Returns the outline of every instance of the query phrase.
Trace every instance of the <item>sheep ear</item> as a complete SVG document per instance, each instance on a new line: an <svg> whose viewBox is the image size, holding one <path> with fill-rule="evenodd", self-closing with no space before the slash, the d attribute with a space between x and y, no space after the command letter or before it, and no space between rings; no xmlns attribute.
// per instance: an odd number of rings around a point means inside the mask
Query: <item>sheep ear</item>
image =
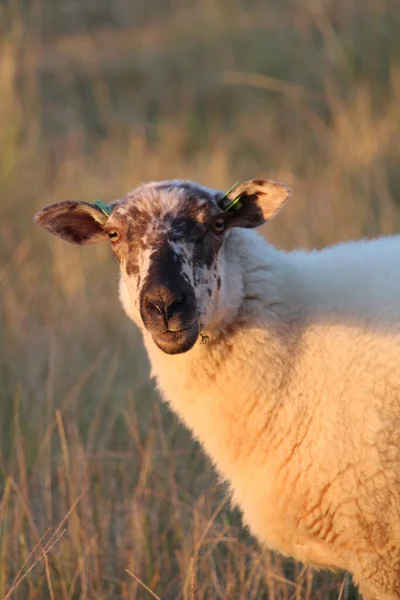
<svg viewBox="0 0 400 600"><path fill-rule="evenodd" d="M72 243L80 245L85 245L107 240L108 236L104 230L104 226L114 205L104 205L100 202L98 206L83 202L73 201L63 201L47 206L37 213L34 217L35 222L57 237Z"/></svg>
<svg viewBox="0 0 400 600"><path fill-rule="evenodd" d="M291 194L291 189L287 186L274 181L256 179L243 182L236 186L227 195L223 197L223 206L219 205L225 211L228 227L241 227L250 228L257 227L268 221L279 211Z"/></svg>

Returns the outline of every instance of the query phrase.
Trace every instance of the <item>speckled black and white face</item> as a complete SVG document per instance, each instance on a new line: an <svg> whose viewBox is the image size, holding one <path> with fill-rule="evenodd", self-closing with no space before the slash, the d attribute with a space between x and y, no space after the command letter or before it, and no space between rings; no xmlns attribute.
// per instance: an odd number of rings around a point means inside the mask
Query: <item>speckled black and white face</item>
<svg viewBox="0 0 400 600"><path fill-rule="evenodd" d="M193 347L203 326L207 327L219 302L224 274L223 270L224 241L232 227L256 227L266 222L282 205L290 193L286 186L266 180L251 180L240 185L229 196L191 181L172 180L145 184L135 189L123 199L103 207L80 202L67 201L54 204L45 208L36 215L36 222L62 239L79 244L87 244L109 239L121 270L120 296L126 311L136 323L150 334L158 347L168 354L185 353ZM226 209L238 195L241 201L234 208Z"/></svg>
<svg viewBox="0 0 400 600"><path fill-rule="evenodd" d="M150 332L156 344L164 351L170 354L185 351L191 348L198 338L201 326L208 323L221 285L221 275L219 271L219 253L224 240L225 223L217 203L222 194L190 182L172 181L147 184L136 189L115 207L107 223L106 230L117 233L116 239L112 242L113 250L121 266L121 298L126 309L132 318Z"/></svg>

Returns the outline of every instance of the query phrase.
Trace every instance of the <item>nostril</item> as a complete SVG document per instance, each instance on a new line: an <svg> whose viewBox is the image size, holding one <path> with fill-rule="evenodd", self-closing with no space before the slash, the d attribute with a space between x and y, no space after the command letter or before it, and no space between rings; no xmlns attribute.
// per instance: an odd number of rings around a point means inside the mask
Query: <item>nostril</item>
<svg viewBox="0 0 400 600"><path fill-rule="evenodd" d="M168 315L169 315L174 312L174 308L175 310L179 305L183 304L184 298L183 294L182 294L178 297L177 297L170 302L166 307L166 311Z"/></svg>
<svg viewBox="0 0 400 600"><path fill-rule="evenodd" d="M143 304L146 310L147 310L154 313L154 312L163 314L164 310L163 309L163 304L162 299L155 295L151 294L145 294L144 298L143 299Z"/></svg>
<svg viewBox="0 0 400 600"><path fill-rule="evenodd" d="M148 301L147 304L148 308L151 310L160 314L164 314L164 310L163 303L160 301L159 303L152 301Z"/></svg>

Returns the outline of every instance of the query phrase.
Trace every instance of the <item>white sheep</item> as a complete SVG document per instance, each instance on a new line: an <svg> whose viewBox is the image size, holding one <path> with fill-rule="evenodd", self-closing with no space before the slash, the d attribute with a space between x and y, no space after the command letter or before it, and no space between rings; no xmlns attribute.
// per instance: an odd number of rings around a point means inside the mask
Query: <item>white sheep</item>
<svg viewBox="0 0 400 600"><path fill-rule="evenodd" d="M261 542L283 554L316 566L350 570L367 600L400 600L400 236L348 243L318 251L285 253L273 247L251 229L266 222L279 210L290 194L287 187L264 179L245 182L226 194L186 181L148 183L133 190L126 198L110 205L63 202L49 206L36 214L36 221L52 233L73 243L84 244L110 239L121 268L120 297L126 312L141 329L160 393L198 438L223 477L230 483L234 502L242 508L245 522Z"/></svg>

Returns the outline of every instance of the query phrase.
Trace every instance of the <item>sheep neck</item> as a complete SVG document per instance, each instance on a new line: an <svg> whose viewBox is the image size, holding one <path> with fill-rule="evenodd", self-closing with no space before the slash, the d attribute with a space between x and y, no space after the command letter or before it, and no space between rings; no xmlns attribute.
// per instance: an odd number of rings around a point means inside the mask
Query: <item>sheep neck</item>
<svg viewBox="0 0 400 600"><path fill-rule="evenodd" d="M235 476L234 469L244 467L238 463L244 460L258 460L253 454L262 452L264 462L283 395L283 386L290 364L290 347L294 341L286 322L290 311L281 301L279 293L279 281L273 264L281 254L252 232L235 232L227 246L223 296L229 299L229 311L220 310L215 321L217 325L206 329L211 341L203 346L199 342L190 352L176 356L165 355L155 346L150 337L145 335L145 341L158 387L162 395L201 442L223 475L229 479Z"/></svg>

